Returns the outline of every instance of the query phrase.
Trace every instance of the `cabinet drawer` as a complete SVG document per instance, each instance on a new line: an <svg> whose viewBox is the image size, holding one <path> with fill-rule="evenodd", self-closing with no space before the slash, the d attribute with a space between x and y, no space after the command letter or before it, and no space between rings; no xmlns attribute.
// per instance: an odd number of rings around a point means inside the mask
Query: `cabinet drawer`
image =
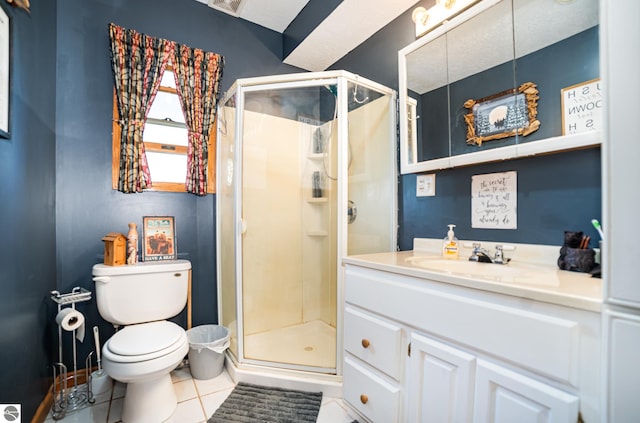
<svg viewBox="0 0 640 423"><path fill-rule="evenodd" d="M379 377L347 356L345 360L343 372L343 397L348 403L374 423L379 423L395 422L399 421L398 417L400 398L400 389Z"/></svg>
<svg viewBox="0 0 640 423"><path fill-rule="evenodd" d="M400 381L401 367L401 339L402 331L400 327L386 321L364 313L347 306L345 310L344 325L344 340L345 350L395 379Z"/></svg>

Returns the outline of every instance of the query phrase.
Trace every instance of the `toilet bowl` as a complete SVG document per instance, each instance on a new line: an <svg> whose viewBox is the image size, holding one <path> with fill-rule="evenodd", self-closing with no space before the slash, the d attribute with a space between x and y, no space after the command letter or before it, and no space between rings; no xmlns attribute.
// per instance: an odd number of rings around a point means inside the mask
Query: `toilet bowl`
<svg viewBox="0 0 640 423"><path fill-rule="evenodd" d="M184 259L169 262L149 263L121 266L94 265L93 278L96 284L96 296L99 313L106 320L121 328L104 343L102 350L102 363L104 371L114 380L127 384L122 414L122 423L159 423L168 419L177 408L177 399L169 373L180 364L190 349L185 329L175 323L165 320L178 314L186 304L190 263Z"/></svg>
<svg viewBox="0 0 640 423"><path fill-rule="evenodd" d="M180 364L189 348L188 340L184 329L174 323L166 321L159 321L128 326L118 332L104 344L102 362L104 370L115 380L128 384L123 407L122 418L123 422L161 422L172 414L177 404L177 399L169 373ZM151 398L147 393L151 390L155 393Z"/></svg>

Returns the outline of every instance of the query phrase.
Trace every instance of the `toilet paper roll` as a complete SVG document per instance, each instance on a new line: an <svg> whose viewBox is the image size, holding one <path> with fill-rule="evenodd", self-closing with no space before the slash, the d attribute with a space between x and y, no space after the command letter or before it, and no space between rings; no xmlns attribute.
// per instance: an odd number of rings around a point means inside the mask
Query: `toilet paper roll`
<svg viewBox="0 0 640 423"><path fill-rule="evenodd" d="M56 322L63 330L68 331L76 331L76 338L82 342L83 342L85 331L85 319L84 315L75 309L71 308L65 308L58 313L56 317Z"/></svg>

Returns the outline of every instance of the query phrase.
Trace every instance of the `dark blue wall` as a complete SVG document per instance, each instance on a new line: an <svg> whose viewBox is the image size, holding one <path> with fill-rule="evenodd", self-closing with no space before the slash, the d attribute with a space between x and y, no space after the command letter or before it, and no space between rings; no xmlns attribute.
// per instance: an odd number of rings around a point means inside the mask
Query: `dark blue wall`
<svg viewBox="0 0 640 423"><path fill-rule="evenodd" d="M411 249L414 237L445 238L448 223L457 224L456 233L460 239L469 239L553 245L562 245L564 230L581 230L596 240L600 238L589 222L594 218L601 219L600 148L465 167L436 172L436 197L416 197L416 174L400 175L399 198L399 246L401 250ZM397 51L415 40L411 8L331 67L331 69L345 69L398 90L398 72ZM518 171L518 230L471 229L471 175L506 171ZM545 126L557 129L557 120L560 115L556 105L550 116L547 104L559 101L561 87L576 83L579 79L574 75L560 75L558 84L541 91L540 117L542 125L538 135L532 134L530 139L543 133ZM544 72L553 72L553 66L521 60L516 70L518 82L535 81ZM593 72L599 57L590 54L585 69L580 69L586 80L597 77ZM592 31L581 35L588 38L598 34ZM571 78L575 82L566 83L565 77ZM423 1L419 5L427 6L429 2ZM541 60L537 56L526 60ZM585 51L576 48L573 53ZM545 65L549 70L540 70Z"/></svg>
<svg viewBox="0 0 640 423"><path fill-rule="evenodd" d="M2 366L0 381L0 403L22 403L24 422L28 421L42 399L50 383L49 353L52 343L45 328L50 318L47 311L51 301L47 293L56 288L55 223L55 118L56 1L33 2L30 14L12 7L3 1L1 7L6 10L11 20L11 66L10 139L0 139L0 219L2 226L2 240L0 248L0 348L0 362Z"/></svg>
<svg viewBox="0 0 640 423"><path fill-rule="evenodd" d="M57 112L56 174L57 284L59 291L67 292L76 285L92 290L91 265L102 261L103 245L101 238L110 231L126 232L128 222L136 222L140 228L144 215L173 215L176 220L178 256L191 261L193 266L193 325L217 323L215 232L215 195L198 198L192 194L146 192L141 194L123 194L111 189L111 118L113 86L109 58L108 26L110 22L148 34L222 54L226 62L222 86L224 91L238 78L301 71L281 63L282 35L278 33L216 11L195 1L139 0L134 2L122 0L67 0L58 3ZM93 302L79 305L91 325L98 324L105 338L114 330L101 319ZM80 357L85 357L93 348L85 343L80 349ZM186 316L184 312L176 321L185 324Z"/></svg>
<svg viewBox="0 0 640 423"><path fill-rule="evenodd" d="M108 24L112 22L142 32L222 54L226 60L222 87L225 91L237 78L302 71L282 63L282 35L216 11L196 1L144 0L64 0L32 3L30 14L7 7L13 19L13 59L11 140L0 140L0 197L4 239L0 261L2 295L0 299L1 326L0 355L4 368L0 384L0 403L23 403L23 421L28 421L45 395L51 381L51 364L57 360L57 327L53 321L58 308L48 295L53 289L68 293L75 285L94 291L90 267L102 260L103 248L102 237L111 231L126 232L128 222L140 223L144 215L175 215L178 253L193 262L193 324L217 323L215 232L215 194L204 197L175 193L121 194L111 189L111 139L112 79L109 61ZM99 317L94 300L77 305L86 316L88 328L98 324L104 339L114 330ZM79 366L84 368L84 357L93 350L92 343L86 341L79 346ZM63 360L71 363L70 334L65 333ZM175 320L184 324L187 316L183 313Z"/></svg>

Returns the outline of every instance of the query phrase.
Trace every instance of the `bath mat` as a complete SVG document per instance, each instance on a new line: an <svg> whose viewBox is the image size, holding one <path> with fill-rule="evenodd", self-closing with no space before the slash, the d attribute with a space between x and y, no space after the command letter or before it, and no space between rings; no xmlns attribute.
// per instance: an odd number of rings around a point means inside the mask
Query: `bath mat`
<svg viewBox="0 0 640 423"><path fill-rule="evenodd" d="M218 409L209 419L207 423L291 423L316 422L322 399L322 392L308 392L261 386L240 382Z"/></svg>

